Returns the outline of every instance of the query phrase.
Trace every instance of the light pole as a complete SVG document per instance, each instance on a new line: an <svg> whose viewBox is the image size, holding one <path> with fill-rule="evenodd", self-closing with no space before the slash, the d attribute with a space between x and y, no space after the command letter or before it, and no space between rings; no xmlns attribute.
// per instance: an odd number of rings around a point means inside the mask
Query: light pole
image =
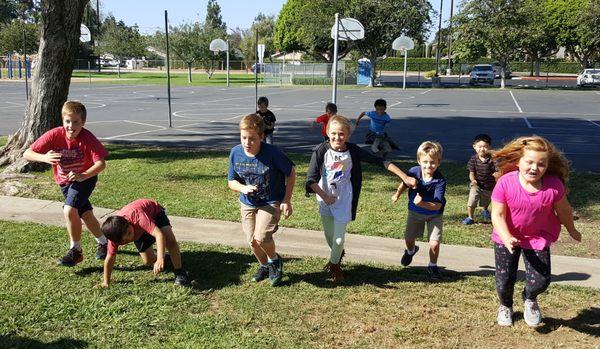
<svg viewBox="0 0 600 349"><path fill-rule="evenodd" d="M436 76L438 76L439 72L439 68L441 49L440 51L441 44L440 46L441 40L441 28L442 18L443 4L443 0L440 0L439 25L438 23L438 36L436 54Z"/></svg>
<svg viewBox="0 0 600 349"><path fill-rule="evenodd" d="M453 9L454 5L453 7L454 0L451 0L449 25L448 28L448 60L447 71L447 75L450 75L452 70L452 54L451 50L452 40L452 27Z"/></svg>

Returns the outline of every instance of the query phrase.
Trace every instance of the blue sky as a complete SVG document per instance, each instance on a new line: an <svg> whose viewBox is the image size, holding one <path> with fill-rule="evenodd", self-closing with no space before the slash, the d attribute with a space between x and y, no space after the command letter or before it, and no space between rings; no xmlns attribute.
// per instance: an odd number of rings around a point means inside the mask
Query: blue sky
<svg viewBox="0 0 600 349"><path fill-rule="evenodd" d="M185 0L151 1L116 0L101 0L101 15L112 13L118 20L122 20L129 25L138 24L142 33L152 33L158 29L162 30L164 26L164 10L168 11L170 25L176 25L186 22L204 21L206 13L206 0L195 1ZM244 28L250 27L254 18L259 12L277 15L286 0L257 0L253 1L237 0L218 0L223 18L229 28L239 27ZM450 9L450 0L444 0L443 21L448 20ZM433 7L439 12L440 0L430 0ZM455 0L455 13L460 0ZM437 17L434 21L437 29ZM94 5L96 2L91 0Z"/></svg>

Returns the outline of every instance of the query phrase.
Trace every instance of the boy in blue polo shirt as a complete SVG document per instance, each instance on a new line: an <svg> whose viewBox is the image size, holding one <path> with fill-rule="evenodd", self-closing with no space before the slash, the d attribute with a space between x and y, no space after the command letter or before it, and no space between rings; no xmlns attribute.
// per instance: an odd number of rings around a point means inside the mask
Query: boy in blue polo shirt
<svg viewBox="0 0 600 349"><path fill-rule="evenodd" d="M437 265L443 228L443 213L446 201L445 196L446 180L438 169L442 158L442 147L439 143L432 141L424 141L417 150L417 157L419 165L411 168L406 175L416 178L418 182L417 189L409 189L408 212L405 235L406 250L401 260L402 266L409 266L419 248L415 243L416 237L422 237L426 227L429 235L429 253L430 261L427 269L432 279L441 279L441 274ZM408 187L402 182L392 197L392 201L396 202L403 191Z"/></svg>
<svg viewBox="0 0 600 349"><path fill-rule="evenodd" d="M387 103L384 99L377 99L374 103L375 110L367 112L362 112L358 117L356 121L357 127L362 117L367 116L370 120L369 131L366 136L366 144L372 143L371 149L374 154L384 158L386 157L393 147L397 148L390 139L385 131L386 128L391 121L391 117L386 113Z"/></svg>

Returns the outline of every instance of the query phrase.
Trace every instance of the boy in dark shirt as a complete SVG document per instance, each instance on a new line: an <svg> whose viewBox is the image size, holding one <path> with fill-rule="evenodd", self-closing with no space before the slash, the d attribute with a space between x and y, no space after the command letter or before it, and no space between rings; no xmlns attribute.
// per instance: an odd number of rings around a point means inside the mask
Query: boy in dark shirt
<svg viewBox="0 0 600 349"><path fill-rule="evenodd" d="M496 180L495 176L497 169L494 161L492 160L490 152L491 140L490 136L486 134L479 134L474 138L473 145L476 154L473 155L468 162L467 167L469 173L470 185L470 189L467 207L467 212L468 216L461 223L465 225L470 225L475 222L473 218L475 210L478 205L483 208L482 216L486 220L491 220L491 215L488 209L491 202L491 193L495 185Z"/></svg>
<svg viewBox="0 0 600 349"><path fill-rule="evenodd" d="M273 136L276 119L275 115L268 109L269 101L267 97L262 96L258 99L257 104L258 109L256 113L263 119L264 127L264 138L265 142L269 144L273 144Z"/></svg>

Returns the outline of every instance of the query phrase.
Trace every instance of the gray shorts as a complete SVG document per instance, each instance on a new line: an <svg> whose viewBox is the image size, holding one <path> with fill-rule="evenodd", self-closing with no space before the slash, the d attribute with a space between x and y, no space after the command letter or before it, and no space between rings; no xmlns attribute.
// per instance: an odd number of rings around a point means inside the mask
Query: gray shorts
<svg viewBox="0 0 600 349"><path fill-rule="evenodd" d="M474 185L470 187L468 202L468 207L476 208L479 203L479 207L484 207L484 208L489 206L491 202L491 195L492 191L479 188L479 187Z"/></svg>
<svg viewBox="0 0 600 349"><path fill-rule="evenodd" d="M410 239L415 239L419 237L423 237L425 229L426 228L430 240L442 242L443 220L442 214L428 215L417 213L409 210L406 222L405 238Z"/></svg>

